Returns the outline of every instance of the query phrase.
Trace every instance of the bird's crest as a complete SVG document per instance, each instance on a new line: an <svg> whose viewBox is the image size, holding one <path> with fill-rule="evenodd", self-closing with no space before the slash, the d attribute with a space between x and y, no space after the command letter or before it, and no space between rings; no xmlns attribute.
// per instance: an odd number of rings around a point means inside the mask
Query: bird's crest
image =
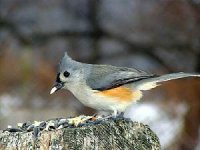
<svg viewBox="0 0 200 150"><path fill-rule="evenodd" d="M64 69L69 67L72 66L73 66L73 62L74 62L70 56L69 58L69 54L68 56L67 52L65 52L63 57L61 59L59 63L59 72L63 71Z"/></svg>

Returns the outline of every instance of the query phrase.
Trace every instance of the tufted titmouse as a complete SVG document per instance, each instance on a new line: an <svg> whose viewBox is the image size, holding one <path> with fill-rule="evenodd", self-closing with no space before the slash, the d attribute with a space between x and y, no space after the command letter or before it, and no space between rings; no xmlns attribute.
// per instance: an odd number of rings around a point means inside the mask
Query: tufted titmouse
<svg viewBox="0 0 200 150"><path fill-rule="evenodd" d="M50 93L50 95L62 88L67 89L73 93L76 98L86 106L99 110L106 110L113 111L115 117L118 112L123 112L132 104L141 99L142 95L142 91L149 90L156 87L162 82L180 78L191 77L200 77L200 74L184 73L183 72L177 73L168 74L159 76L153 74L149 74L143 71L131 68L121 67L117 67L109 65L98 65L81 63L71 59L66 52L64 56L60 62L56 82Z"/></svg>

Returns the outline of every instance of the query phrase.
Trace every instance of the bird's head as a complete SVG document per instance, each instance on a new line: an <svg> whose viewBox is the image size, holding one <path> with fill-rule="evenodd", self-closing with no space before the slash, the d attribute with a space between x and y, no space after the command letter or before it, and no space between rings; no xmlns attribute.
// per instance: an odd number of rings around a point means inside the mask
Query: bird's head
<svg viewBox="0 0 200 150"><path fill-rule="evenodd" d="M63 89L68 89L69 86L72 85L76 84L80 79L82 76L82 63L80 63L76 61L69 57L67 53L65 52L64 56L61 60L59 64L58 72L57 74L55 83L53 87L50 92L50 94L52 94L59 90L65 88Z"/></svg>

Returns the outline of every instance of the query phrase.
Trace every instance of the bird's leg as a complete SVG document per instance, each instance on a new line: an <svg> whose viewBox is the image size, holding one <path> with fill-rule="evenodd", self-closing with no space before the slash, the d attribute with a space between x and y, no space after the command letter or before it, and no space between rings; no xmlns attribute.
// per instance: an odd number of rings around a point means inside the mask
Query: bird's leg
<svg viewBox="0 0 200 150"><path fill-rule="evenodd" d="M113 112L107 116L106 116L102 119L104 120L112 118L116 118L118 113L117 114L117 110L113 110Z"/></svg>
<svg viewBox="0 0 200 150"><path fill-rule="evenodd" d="M116 118L118 114L117 110L113 110L112 117L115 118Z"/></svg>
<svg viewBox="0 0 200 150"><path fill-rule="evenodd" d="M118 112L117 110L113 110L113 112L111 116L111 117L116 118L123 118L124 116L124 112Z"/></svg>
<svg viewBox="0 0 200 150"><path fill-rule="evenodd" d="M124 112L118 112L117 110L113 110L112 114L107 116L102 119L104 120L111 119L124 118Z"/></svg>
<svg viewBox="0 0 200 150"><path fill-rule="evenodd" d="M117 110L113 110L112 114L107 116L106 118L116 118L118 114Z"/></svg>
<svg viewBox="0 0 200 150"><path fill-rule="evenodd" d="M124 118L124 112L120 112L118 116L120 118Z"/></svg>

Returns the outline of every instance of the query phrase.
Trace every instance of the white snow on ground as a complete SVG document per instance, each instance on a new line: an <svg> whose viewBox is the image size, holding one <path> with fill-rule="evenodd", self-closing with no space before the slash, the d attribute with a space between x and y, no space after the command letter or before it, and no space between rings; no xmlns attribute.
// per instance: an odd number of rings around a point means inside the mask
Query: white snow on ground
<svg viewBox="0 0 200 150"><path fill-rule="evenodd" d="M182 104L178 104L180 105L176 106L178 115L177 113L176 117L170 117L170 115L163 109L158 104L152 103L139 103L141 104L136 104L131 107L130 109L125 112L125 117L130 118L134 121L141 122L150 126L150 127L157 135L159 137L162 148L165 148L172 143L172 142L177 136L182 129L183 125L183 119L187 109L186 105Z"/></svg>
<svg viewBox="0 0 200 150"><path fill-rule="evenodd" d="M5 117L11 114L12 110L12 108L15 108L21 105L22 104L22 100L17 96L13 96L6 94L4 94L0 96L0 115L4 116Z"/></svg>

